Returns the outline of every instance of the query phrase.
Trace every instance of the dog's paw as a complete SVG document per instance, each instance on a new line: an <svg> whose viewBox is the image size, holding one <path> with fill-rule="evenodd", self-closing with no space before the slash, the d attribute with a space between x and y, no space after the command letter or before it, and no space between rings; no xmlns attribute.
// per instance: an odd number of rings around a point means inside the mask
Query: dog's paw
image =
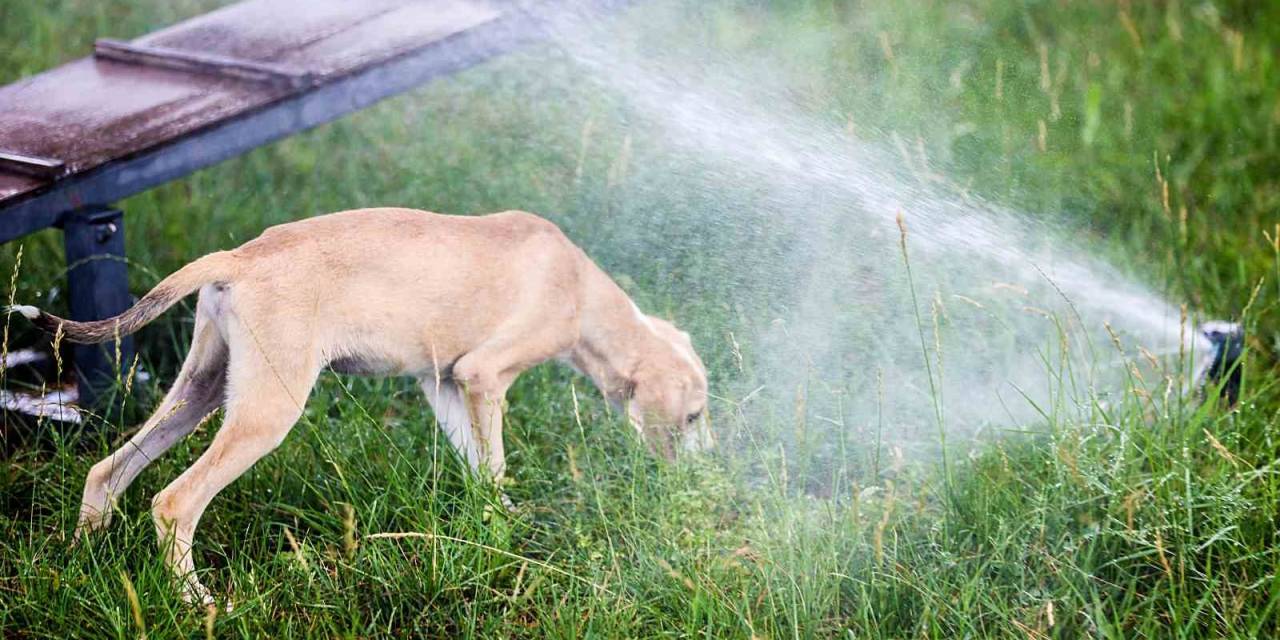
<svg viewBox="0 0 1280 640"><path fill-rule="evenodd" d="M500 519L504 520L509 517L518 515L522 510L504 493L500 493L498 503L503 507L499 510L498 506L491 502L485 504L482 511L482 519L485 523Z"/></svg>
<svg viewBox="0 0 1280 640"><path fill-rule="evenodd" d="M76 545L93 532L104 529L110 524L112 517L112 512L110 508L100 511L83 505L72 536L72 544Z"/></svg>
<svg viewBox="0 0 1280 640"><path fill-rule="evenodd" d="M197 580L193 576L184 582L181 597L185 603L206 609L210 607L216 607L216 603L212 593ZM229 601L226 607L230 607Z"/></svg>

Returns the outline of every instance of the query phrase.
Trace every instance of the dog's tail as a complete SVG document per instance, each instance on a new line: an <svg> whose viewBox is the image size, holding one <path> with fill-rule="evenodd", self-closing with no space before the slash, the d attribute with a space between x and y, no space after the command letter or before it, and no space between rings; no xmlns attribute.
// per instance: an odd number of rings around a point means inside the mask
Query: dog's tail
<svg viewBox="0 0 1280 640"><path fill-rule="evenodd" d="M164 279L129 309L118 316L101 320L81 322L69 320L52 315L32 306L16 305L7 309L11 313L19 313L47 332L56 334L60 331L64 339L73 343L92 344L104 342L133 333L153 320L174 304L205 284L230 280L235 274L234 258L230 252L224 251L206 255L188 264Z"/></svg>

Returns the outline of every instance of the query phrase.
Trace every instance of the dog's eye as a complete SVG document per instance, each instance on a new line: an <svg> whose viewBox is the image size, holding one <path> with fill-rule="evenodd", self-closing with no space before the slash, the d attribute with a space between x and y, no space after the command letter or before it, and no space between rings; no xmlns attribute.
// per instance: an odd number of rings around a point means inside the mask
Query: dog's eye
<svg viewBox="0 0 1280 640"><path fill-rule="evenodd" d="M698 420L702 414L702 410L689 414L686 418L686 424L691 424Z"/></svg>

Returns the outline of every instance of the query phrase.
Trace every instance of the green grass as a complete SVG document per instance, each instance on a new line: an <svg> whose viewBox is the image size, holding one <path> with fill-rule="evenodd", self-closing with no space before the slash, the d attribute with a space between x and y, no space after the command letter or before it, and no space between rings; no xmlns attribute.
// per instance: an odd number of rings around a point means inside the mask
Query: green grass
<svg viewBox="0 0 1280 640"><path fill-rule="evenodd" d="M953 449L948 484L930 464L897 465L861 425L839 447L795 445L823 432L817 411L804 404L770 407L765 418L722 401L712 408L724 451L707 459L666 466L652 460L584 380L556 367L539 367L511 392L508 434L512 496L525 510L509 517L491 488L468 481L411 383L325 376L287 443L217 497L202 522L195 550L205 585L234 598L236 610L212 620L179 602L156 555L148 500L206 447L216 420L150 467L123 499L113 528L80 547L67 546L84 474L156 401L159 388L142 388L121 422L73 431L42 423L0 467L0 631L7 637L128 637L229 636L712 637L1271 637L1280 631L1280 439L1273 376L1280 247L1273 244L1280 201L1280 16L1273 2L998 2L815 2L660 2L637 9L620 28L636 49L710 50L766 67L814 116L929 161L958 188L1030 211L1062 212L1071 228L1121 268L1209 315L1243 318L1251 333L1246 397L1235 413L1163 397L1160 373L1131 375L1120 390L1089 404L1054 403L1028 431ZM342 208L399 203L455 213L521 208L547 213L615 275L642 305L690 327L720 389L754 375L750 343L739 360L726 334L746 335L775 302L732 277L735 252L767 252L745 222L708 240L683 220L704 219L710 198L749 202L752 194L688 195L696 159L668 158L644 116L586 80L556 50L535 48L446 80L341 121L123 202L135 292L201 253L242 243L270 224ZM0 53L0 81L8 82L83 54L94 37L141 34L218 2L0 3ZM59 235L46 231L25 239L15 299L58 309L63 274ZM139 334L142 350L164 388L185 348L190 304ZM11 346L42 339L14 322ZM432 538L385 539L371 534L425 532ZM1170 193L1166 209L1155 164Z"/></svg>

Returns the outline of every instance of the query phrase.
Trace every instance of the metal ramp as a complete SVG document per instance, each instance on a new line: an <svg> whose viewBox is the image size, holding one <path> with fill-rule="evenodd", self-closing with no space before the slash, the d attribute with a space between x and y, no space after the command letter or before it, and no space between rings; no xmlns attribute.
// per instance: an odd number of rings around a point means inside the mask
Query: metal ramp
<svg viewBox="0 0 1280 640"><path fill-rule="evenodd" d="M71 317L80 321L112 317L130 306L124 257L123 216L110 205L118 200L282 138L316 126L540 38L549 22L584 7L570 0L535 3L474 0L247 0L130 41L98 40L93 55L0 88L0 243L50 227L62 227L66 240ZM86 403L115 376L115 346L76 348L82 401ZM121 346L127 371L131 348L127 338Z"/></svg>

